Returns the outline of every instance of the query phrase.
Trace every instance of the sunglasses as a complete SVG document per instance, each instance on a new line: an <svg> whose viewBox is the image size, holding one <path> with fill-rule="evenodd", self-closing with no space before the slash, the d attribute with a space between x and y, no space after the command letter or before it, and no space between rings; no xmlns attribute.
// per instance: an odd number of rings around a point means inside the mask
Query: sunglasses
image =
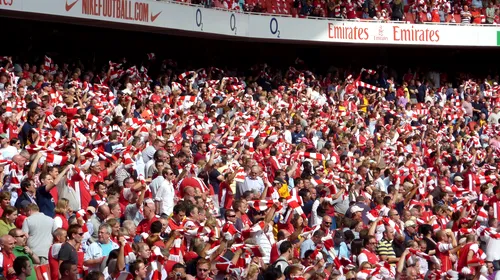
<svg viewBox="0 0 500 280"><path fill-rule="evenodd" d="M84 235L83 231L82 233L75 233L78 234L79 236L83 236Z"/></svg>
<svg viewBox="0 0 500 280"><path fill-rule="evenodd" d="M207 270L209 269L204 269L198 268L198 271L205 272L209 271Z"/></svg>
<svg viewBox="0 0 500 280"><path fill-rule="evenodd" d="M229 215L226 217L231 218L237 217L234 215Z"/></svg>

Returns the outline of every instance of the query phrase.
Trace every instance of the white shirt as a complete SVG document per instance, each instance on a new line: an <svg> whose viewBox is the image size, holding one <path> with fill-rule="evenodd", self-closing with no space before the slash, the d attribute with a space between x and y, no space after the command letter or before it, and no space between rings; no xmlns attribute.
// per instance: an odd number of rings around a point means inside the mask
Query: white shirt
<svg viewBox="0 0 500 280"><path fill-rule="evenodd" d="M259 231L255 236L255 239L257 243L261 248L264 253L262 259L264 263L269 264L270 262L270 256L272 248L272 246L268 238L264 232L263 231Z"/></svg>
<svg viewBox="0 0 500 280"><path fill-rule="evenodd" d="M376 188L385 193L388 193L386 184L385 183L383 178L381 177L379 177L375 182L375 184Z"/></svg>
<svg viewBox="0 0 500 280"><path fill-rule="evenodd" d="M258 177L255 179L251 179L251 178L247 176L245 179L244 183L241 186L240 193L242 196L244 192L249 190L254 191L254 190L258 192L258 193L262 193L264 190L264 183L262 179L263 178Z"/></svg>
<svg viewBox="0 0 500 280"><path fill-rule="evenodd" d="M170 181L165 179L161 184L158 189L154 198L155 201L159 201L160 203L160 213L164 213L167 215L171 215L173 211L174 203L174 199L175 193L173 185Z"/></svg>
<svg viewBox="0 0 500 280"><path fill-rule="evenodd" d="M146 175L143 177L148 178L152 177L152 173L151 171L151 175L149 171L149 169L155 164L155 160L153 159L149 160L145 165L144 174ZM150 174L151 176L149 176Z"/></svg>
<svg viewBox="0 0 500 280"><path fill-rule="evenodd" d="M1 153L3 159L10 160L11 160L14 155L18 154L18 150L13 146L10 146L10 145L5 148L0 149L0 153Z"/></svg>
<svg viewBox="0 0 500 280"><path fill-rule="evenodd" d="M165 179L163 176L158 176L153 180L152 180L149 186L153 200L155 198L158 191L158 190Z"/></svg>
<svg viewBox="0 0 500 280"><path fill-rule="evenodd" d="M104 256L102 250L101 245L99 242L95 242L90 244L85 253L84 257L84 261L90 260L93 259L98 259ZM101 271L101 264L97 264L89 267L89 271ZM117 244L110 240L109 241L112 246L112 250L118 249L119 247Z"/></svg>

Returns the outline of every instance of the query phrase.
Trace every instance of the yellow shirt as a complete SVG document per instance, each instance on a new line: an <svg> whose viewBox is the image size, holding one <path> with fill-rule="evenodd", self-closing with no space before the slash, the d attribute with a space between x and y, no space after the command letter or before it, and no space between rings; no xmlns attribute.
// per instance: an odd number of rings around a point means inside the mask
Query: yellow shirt
<svg viewBox="0 0 500 280"><path fill-rule="evenodd" d="M13 224L8 224L2 220L0 218L0 236L7 235L10 230L15 228L15 225Z"/></svg>

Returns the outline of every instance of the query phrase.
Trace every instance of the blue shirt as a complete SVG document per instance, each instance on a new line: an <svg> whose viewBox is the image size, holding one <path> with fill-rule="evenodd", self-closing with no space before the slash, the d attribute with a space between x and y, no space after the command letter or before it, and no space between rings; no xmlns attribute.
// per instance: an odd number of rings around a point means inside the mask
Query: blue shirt
<svg viewBox="0 0 500 280"><path fill-rule="evenodd" d="M113 248L113 244L110 242L106 243L108 244L104 244L100 243L100 246L102 250L102 255L105 256L109 256L109 255Z"/></svg>
<svg viewBox="0 0 500 280"><path fill-rule="evenodd" d="M47 191L45 186L41 186L37 188L36 193L36 202L41 212L47 216L53 218L55 215L55 205L54 200L51 194Z"/></svg>
<svg viewBox="0 0 500 280"><path fill-rule="evenodd" d="M303 258L305 257L305 253L309 250L314 250L316 249L316 245L314 243L311 239L306 239L308 240L303 241L300 247L300 257Z"/></svg>

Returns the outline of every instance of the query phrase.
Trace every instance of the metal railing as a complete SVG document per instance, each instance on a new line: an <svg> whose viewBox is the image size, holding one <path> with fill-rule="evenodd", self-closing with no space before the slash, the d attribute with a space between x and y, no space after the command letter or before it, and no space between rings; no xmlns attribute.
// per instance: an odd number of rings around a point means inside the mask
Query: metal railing
<svg viewBox="0 0 500 280"><path fill-rule="evenodd" d="M159 2L165 2L175 4L195 7L200 8L207 8L226 12L237 13L252 15L264 16L277 17L294 17L289 14L259 13L260 12L251 12L236 10L232 10L219 7L206 7L205 5L188 3L176 1L168 0L153 0ZM344 19L324 17L319 17L308 16L301 19L324 20L342 22L359 22L382 23L391 23L408 24L412 24L411 22L407 21L381 20L365 19ZM500 25L494 24L480 24L448 22L425 22L421 23L413 23L413 24L436 25L466 26L477 26L492 27L499 28Z"/></svg>

